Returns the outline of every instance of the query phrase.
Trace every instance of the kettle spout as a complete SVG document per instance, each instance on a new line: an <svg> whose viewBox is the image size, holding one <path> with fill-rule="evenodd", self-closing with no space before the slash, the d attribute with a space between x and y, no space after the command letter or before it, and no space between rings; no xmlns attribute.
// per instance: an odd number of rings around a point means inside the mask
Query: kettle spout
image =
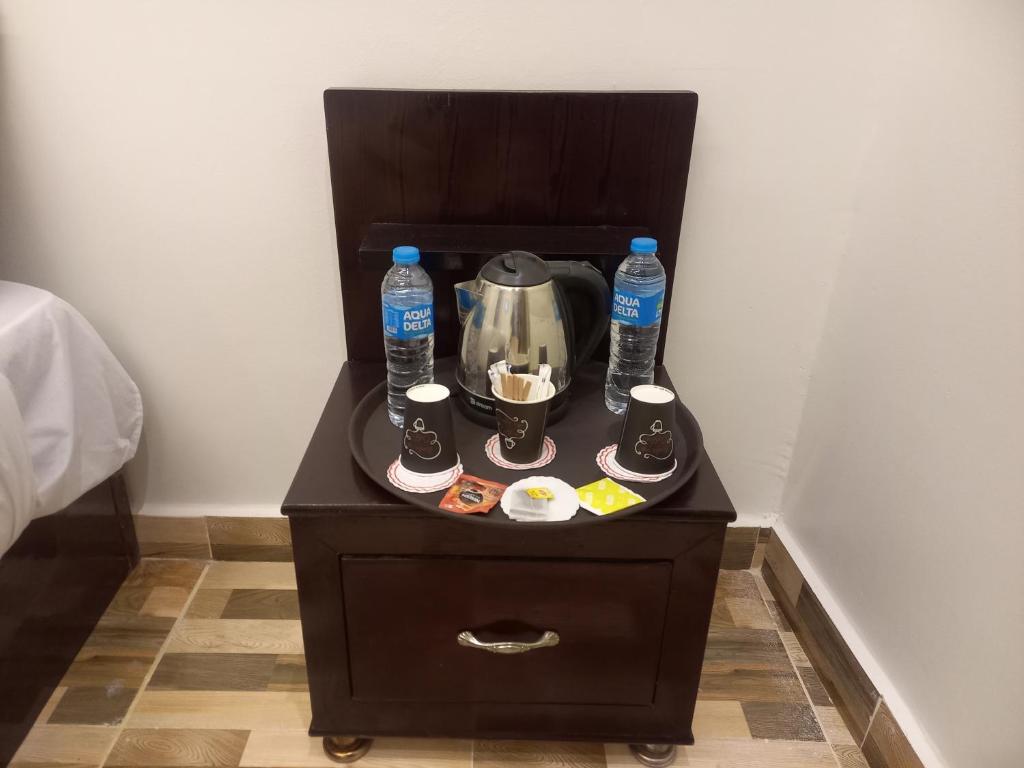
<svg viewBox="0 0 1024 768"><path fill-rule="evenodd" d="M477 280L470 280L454 284L454 288L456 296L456 303L458 311L458 317L460 328L464 326L466 319L481 297L481 295L477 288Z"/></svg>

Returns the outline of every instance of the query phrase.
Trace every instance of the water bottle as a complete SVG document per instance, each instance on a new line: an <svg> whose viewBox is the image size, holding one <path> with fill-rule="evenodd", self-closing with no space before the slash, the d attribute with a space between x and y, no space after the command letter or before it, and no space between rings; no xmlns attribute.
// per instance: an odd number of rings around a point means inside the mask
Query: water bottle
<svg viewBox="0 0 1024 768"><path fill-rule="evenodd" d="M610 411L619 414L624 412L628 403L630 390L633 386L652 383L653 379L655 355L659 337L666 280L664 269L657 257L657 241L651 238L642 237L631 240L631 252L616 271L611 319L609 364L605 390L605 404Z"/></svg>
<svg viewBox="0 0 1024 768"><path fill-rule="evenodd" d="M387 366L388 410L390 421L398 427L403 426L407 389L413 385L433 382L433 292L430 277L419 264L419 250L412 246L400 246L393 249L393 265L386 275L381 286L382 313Z"/></svg>

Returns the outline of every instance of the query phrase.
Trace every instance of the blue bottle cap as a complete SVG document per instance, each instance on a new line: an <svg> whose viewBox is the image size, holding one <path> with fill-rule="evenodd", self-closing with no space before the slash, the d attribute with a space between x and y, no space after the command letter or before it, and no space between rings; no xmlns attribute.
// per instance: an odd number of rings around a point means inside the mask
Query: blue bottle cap
<svg viewBox="0 0 1024 768"><path fill-rule="evenodd" d="M414 264L419 262L420 258L420 253L417 247L405 245L407 246L398 246L393 249L393 262L399 264Z"/></svg>
<svg viewBox="0 0 1024 768"><path fill-rule="evenodd" d="M643 253L657 253L657 241L653 238L645 237L632 238L630 248L632 252Z"/></svg>

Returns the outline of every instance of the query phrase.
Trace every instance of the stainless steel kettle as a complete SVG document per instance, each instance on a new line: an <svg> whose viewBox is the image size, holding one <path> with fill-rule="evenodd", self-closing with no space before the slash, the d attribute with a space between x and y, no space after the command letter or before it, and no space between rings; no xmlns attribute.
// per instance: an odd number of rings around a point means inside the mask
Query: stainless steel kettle
<svg viewBox="0 0 1024 768"><path fill-rule="evenodd" d="M571 261L546 261L529 252L514 251L494 257L484 266L474 283L457 286L461 327L457 376L463 401L470 407L470 413L485 416L495 413L487 370L490 364L505 359L516 372L535 373L543 362L551 366L551 381L557 390L551 409L555 416L565 400L573 372L590 357L609 325L610 290L599 270L587 263Z"/></svg>

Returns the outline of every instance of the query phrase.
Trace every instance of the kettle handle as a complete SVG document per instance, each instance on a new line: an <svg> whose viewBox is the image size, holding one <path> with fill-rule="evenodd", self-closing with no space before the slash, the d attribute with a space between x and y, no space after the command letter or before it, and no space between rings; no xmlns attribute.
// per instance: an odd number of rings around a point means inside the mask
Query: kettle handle
<svg viewBox="0 0 1024 768"><path fill-rule="evenodd" d="M609 326L611 294L607 283L601 272L590 263L574 261L550 261L548 266L554 280L564 291L569 305L566 309L571 313L572 306L568 299L568 293L578 293L584 295L588 300L590 312L587 323L578 323L573 318L573 370L575 371L590 358ZM586 327L588 332L586 338L581 340L574 336L582 326Z"/></svg>

